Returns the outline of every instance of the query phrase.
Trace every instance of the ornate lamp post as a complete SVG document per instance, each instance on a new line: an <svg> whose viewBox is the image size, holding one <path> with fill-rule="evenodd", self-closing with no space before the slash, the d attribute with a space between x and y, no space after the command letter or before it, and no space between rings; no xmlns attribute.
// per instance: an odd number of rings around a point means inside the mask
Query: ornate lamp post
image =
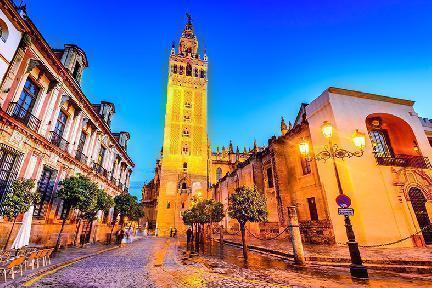
<svg viewBox="0 0 432 288"><path fill-rule="evenodd" d="M365 135L357 130L356 129L352 137L354 144L358 149L357 151L353 152L340 148L337 144L332 144L333 127L329 122L325 121L321 127L322 135L328 139L328 145L325 146L323 151L311 156L309 145L307 141L303 140L299 145L300 152L305 158L309 162L315 159L316 161L332 159L334 171L336 177L339 195L344 195L335 158L339 158L341 159L355 157L360 157L363 155L365 143ZM348 246L351 260L350 271L352 277L357 278L367 279L368 275L367 268L363 266L358 244L356 241L349 215L345 215L345 224L348 241Z"/></svg>

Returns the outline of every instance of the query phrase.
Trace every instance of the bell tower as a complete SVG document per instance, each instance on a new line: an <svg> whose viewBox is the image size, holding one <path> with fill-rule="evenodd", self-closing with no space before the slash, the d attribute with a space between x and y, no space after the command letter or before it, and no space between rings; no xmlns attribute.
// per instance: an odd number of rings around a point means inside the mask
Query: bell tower
<svg viewBox="0 0 432 288"><path fill-rule="evenodd" d="M163 146L163 155L161 161L161 173L157 213L157 221L159 235L169 235L171 228L176 228L179 233L183 233L186 229L182 221L181 212L188 209L192 196L205 197L207 189L207 176L208 151L207 128L207 56L203 55L203 60L198 53L198 40L194 32L191 16L187 13L187 21L179 42L177 51L174 43L169 58L169 71L167 87L167 94Z"/></svg>

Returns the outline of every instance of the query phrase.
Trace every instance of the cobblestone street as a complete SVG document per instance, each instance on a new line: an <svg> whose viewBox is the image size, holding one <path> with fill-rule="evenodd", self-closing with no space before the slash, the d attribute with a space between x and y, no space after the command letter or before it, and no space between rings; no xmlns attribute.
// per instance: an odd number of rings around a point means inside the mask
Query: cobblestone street
<svg viewBox="0 0 432 288"><path fill-rule="evenodd" d="M315 287L432 287L431 283L425 278L405 278L395 274L387 274L371 273L371 280L367 283L354 283L348 275L346 269L310 267L300 270L285 262L255 253L250 253L250 260L248 265L244 264L240 257L240 249L225 247L223 255L219 254L196 257L189 260L182 259L183 248L179 246L179 241L165 238L148 238L133 243L125 247L87 258L55 272L36 279L27 279L26 285L32 287L171 287Z"/></svg>

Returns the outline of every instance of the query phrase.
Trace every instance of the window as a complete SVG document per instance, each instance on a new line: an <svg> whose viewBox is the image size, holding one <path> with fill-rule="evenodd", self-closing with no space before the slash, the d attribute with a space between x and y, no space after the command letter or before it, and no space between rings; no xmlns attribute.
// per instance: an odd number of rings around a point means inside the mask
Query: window
<svg viewBox="0 0 432 288"><path fill-rule="evenodd" d="M187 155L189 151L188 150L188 144L184 144L183 148L182 149L182 153L186 155Z"/></svg>
<svg viewBox="0 0 432 288"><path fill-rule="evenodd" d="M184 66L180 66L179 69L179 74L182 75L183 75L184 70Z"/></svg>
<svg viewBox="0 0 432 288"><path fill-rule="evenodd" d="M167 209L170 209L171 205L169 201L167 203Z"/></svg>
<svg viewBox="0 0 432 288"><path fill-rule="evenodd" d="M9 192L10 184L16 179L22 156L22 154L10 147L0 143L0 204L4 197L5 193Z"/></svg>
<svg viewBox="0 0 432 288"><path fill-rule="evenodd" d="M183 165L183 172L187 172L188 165L187 162L184 162Z"/></svg>
<svg viewBox="0 0 432 288"><path fill-rule="evenodd" d="M192 76L192 66L188 63L186 67L186 76Z"/></svg>
<svg viewBox="0 0 432 288"><path fill-rule="evenodd" d="M374 129L369 132L369 135L372 142L374 152L376 157L394 157L394 154L391 147L387 131L380 129Z"/></svg>
<svg viewBox="0 0 432 288"><path fill-rule="evenodd" d="M81 71L81 65L77 62L76 61L75 65L72 75L75 80L79 81L80 79L79 80L79 75Z"/></svg>
<svg viewBox="0 0 432 288"><path fill-rule="evenodd" d="M87 135L84 131L82 131L80 137L79 142L77 148L77 154L82 154L84 146L86 141Z"/></svg>
<svg viewBox="0 0 432 288"><path fill-rule="evenodd" d="M30 78L27 78L19 99L17 103L19 109L15 109L14 113L20 113L20 115L16 115L21 118L25 116L32 111L34 105L40 89L39 88Z"/></svg>
<svg viewBox="0 0 432 288"><path fill-rule="evenodd" d="M187 108L191 108L192 106L190 102L186 101L185 104L186 109Z"/></svg>
<svg viewBox="0 0 432 288"><path fill-rule="evenodd" d="M106 151L106 148L102 146L100 147L102 148L100 148L97 160L97 163L99 166L103 166L102 165Z"/></svg>
<svg viewBox="0 0 432 288"><path fill-rule="evenodd" d="M183 190L186 190L187 189L187 185L186 182L183 182L181 186L182 191Z"/></svg>
<svg viewBox="0 0 432 288"><path fill-rule="evenodd" d="M198 76L199 72L198 74L198 68L195 68L194 71L194 77L198 77L199 75Z"/></svg>
<svg viewBox="0 0 432 288"><path fill-rule="evenodd" d="M41 176L38 183L38 193L40 193L40 201L35 206L33 215L36 217L45 217L46 209L48 205L52 200L54 183L56 174L54 170L49 168L45 166L43 169Z"/></svg>
<svg viewBox="0 0 432 288"><path fill-rule="evenodd" d="M274 187L273 178L272 168L270 167L268 168L267 169L267 176L268 188L272 188Z"/></svg>
<svg viewBox="0 0 432 288"><path fill-rule="evenodd" d="M301 163L303 175L307 175L311 173L311 167L310 163L305 157L301 156Z"/></svg>
<svg viewBox="0 0 432 288"><path fill-rule="evenodd" d="M68 117L64 111L60 110L59 113L56 124L55 123L54 134L54 139L59 140L63 137L64 132L66 125Z"/></svg>
<svg viewBox="0 0 432 288"><path fill-rule="evenodd" d="M318 220L318 216L316 204L315 197L310 197L312 198L307 198L308 204L309 205L310 217L312 221L316 221Z"/></svg>
<svg viewBox="0 0 432 288"><path fill-rule="evenodd" d="M182 202L181 207L183 210L185 208L185 204L186 203Z"/></svg>
<svg viewBox="0 0 432 288"><path fill-rule="evenodd" d="M183 136L185 137L189 137L189 132L188 128L185 128L183 131Z"/></svg>
<svg viewBox="0 0 432 288"><path fill-rule="evenodd" d="M9 32L8 31L7 25L4 21L0 19L0 39L5 43L7 40Z"/></svg>
<svg viewBox="0 0 432 288"><path fill-rule="evenodd" d="M184 122L190 122L190 115L184 115Z"/></svg>
<svg viewBox="0 0 432 288"><path fill-rule="evenodd" d="M175 63L173 67L173 71L176 75L177 74L178 68L176 64Z"/></svg>
<svg viewBox="0 0 432 288"><path fill-rule="evenodd" d="M205 72L206 71L202 70L200 72L200 78L205 78Z"/></svg>
<svg viewBox="0 0 432 288"><path fill-rule="evenodd" d="M222 177L222 170L219 166L216 170L216 181L219 181Z"/></svg>

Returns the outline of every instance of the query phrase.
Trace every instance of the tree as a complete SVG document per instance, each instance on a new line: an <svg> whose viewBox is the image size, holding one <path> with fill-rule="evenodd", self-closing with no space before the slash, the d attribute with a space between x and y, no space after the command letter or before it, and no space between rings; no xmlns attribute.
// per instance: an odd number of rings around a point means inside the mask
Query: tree
<svg viewBox="0 0 432 288"><path fill-rule="evenodd" d="M109 209L114 206L114 202L113 198L109 195L102 189L98 188L96 191L96 203L93 209L86 211L83 217L89 221L90 221L90 231L92 231L93 223L93 221L97 219L96 218L98 211L103 211L105 215L106 214L109 213Z"/></svg>
<svg viewBox="0 0 432 288"><path fill-rule="evenodd" d="M234 193L229 197L228 201L229 203L228 214L231 218L236 219L239 223L242 237L243 253L244 259L247 260L248 258L247 249L247 245L245 239L245 226L247 222L260 222L267 221L267 216L268 214L266 204L266 200L264 194L258 191L257 191L256 187L252 188L243 186L236 189Z"/></svg>
<svg viewBox="0 0 432 288"><path fill-rule="evenodd" d="M16 222L16 218L21 214L28 211L29 207L36 202L40 201L40 194L32 192L32 191L35 186L34 180L30 179L24 180L16 180L12 183L11 187L11 191L6 194L2 204L3 207L2 212L3 215L8 217L9 221L13 219L13 223L5 244L2 250L6 249L8 244Z"/></svg>
<svg viewBox="0 0 432 288"><path fill-rule="evenodd" d="M96 204L96 199L95 192L98 187L95 183L91 182L90 179L82 175L78 174L77 176L72 176L64 180L60 184L60 189L58 193L57 197L63 201L62 224L55 247L55 251L58 251L61 239L61 235L63 232L66 221L68 218L68 216L73 209L78 209L83 212L92 210ZM79 225L77 229L79 229Z"/></svg>
<svg viewBox="0 0 432 288"><path fill-rule="evenodd" d="M224 216L223 208L223 204L212 199L208 199L204 200L194 199L192 202L192 208L185 210L182 214L182 219L185 225L195 226L195 239L197 250L200 240L203 238L201 234L203 229L201 229L204 224L209 223L210 225L214 222L218 222L222 220Z"/></svg>
<svg viewBox="0 0 432 288"><path fill-rule="evenodd" d="M114 197L114 213L111 230L109 238L111 243L111 240L116 221L118 215L120 215L120 224L122 228L126 217L130 218L132 220L136 220L140 218L145 213L142 208L140 213L138 206L142 206L138 204L137 197L131 195L127 193L123 193Z"/></svg>

